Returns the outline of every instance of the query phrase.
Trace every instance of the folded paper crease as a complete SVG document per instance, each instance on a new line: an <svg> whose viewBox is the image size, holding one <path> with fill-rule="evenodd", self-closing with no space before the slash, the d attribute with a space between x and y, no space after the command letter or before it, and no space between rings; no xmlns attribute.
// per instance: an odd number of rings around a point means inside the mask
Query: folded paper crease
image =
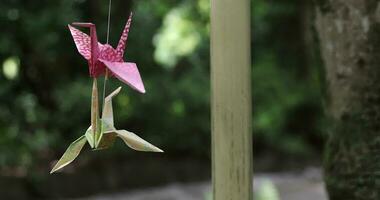
<svg viewBox="0 0 380 200"><path fill-rule="evenodd" d="M93 132L92 125L87 129L86 133L72 143L67 149L63 155L55 165L50 173L53 173L61 169L69 164L75 160L86 143L87 141L93 150L98 150L106 149L112 146L114 142L118 137L122 139L127 146L137 151L154 152L164 152L159 148L146 141L134 133L124 130L119 130L114 127L114 121L112 103L112 99L121 91L121 86L105 98L103 110L102 117L97 125L102 124L100 129L96 133L101 135L98 140L94 137Z"/></svg>

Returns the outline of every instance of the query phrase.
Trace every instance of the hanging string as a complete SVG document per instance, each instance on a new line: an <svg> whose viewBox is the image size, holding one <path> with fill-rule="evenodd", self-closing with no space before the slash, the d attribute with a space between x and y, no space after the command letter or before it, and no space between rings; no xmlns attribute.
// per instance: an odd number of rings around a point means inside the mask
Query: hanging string
<svg viewBox="0 0 380 200"><path fill-rule="evenodd" d="M106 44L109 44L110 30L111 15L112 1L113 0L109 0L108 11L108 16L107 33L107 39ZM106 70L104 79L103 88L103 108L105 103L105 98L106 88L108 77L108 70L106 67L105 71Z"/></svg>
<svg viewBox="0 0 380 200"><path fill-rule="evenodd" d="M111 14L112 0L109 0L108 13L108 18L107 33L107 42L105 43L109 44L110 27L111 18Z"/></svg>

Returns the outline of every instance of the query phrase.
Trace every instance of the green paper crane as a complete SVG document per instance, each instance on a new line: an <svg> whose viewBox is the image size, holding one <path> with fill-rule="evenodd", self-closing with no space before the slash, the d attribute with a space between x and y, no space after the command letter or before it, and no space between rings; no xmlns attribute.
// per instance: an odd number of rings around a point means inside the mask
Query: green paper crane
<svg viewBox="0 0 380 200"><path fill-rule="evenodd" d="M97 82L94 78L92 93L91 120L91 126L87 129L86 133L72 143L67 149L63 155L53 168L50 173L53 173L72 163L79 154L87 141L93 150L100 150L108 148L113 144L117 137L121 138L125 143L127 145L131 148L138 151L157 152L163 152L162 150L149 143L133 133L125 130L117 130L114 126L114 119L113 114L112 99L121 91L121 86L104 99L104 105L101 120L99 117L99 110Z"/></svg>

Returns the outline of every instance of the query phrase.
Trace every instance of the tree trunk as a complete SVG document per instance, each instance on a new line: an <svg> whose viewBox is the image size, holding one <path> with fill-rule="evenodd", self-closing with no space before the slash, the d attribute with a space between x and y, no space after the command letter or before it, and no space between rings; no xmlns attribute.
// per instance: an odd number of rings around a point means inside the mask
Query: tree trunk
<svg viewBox="0 0 380 200"><path fill-rule="evenodd" d="M213 200L252 200L252 138L251 125L252 121L251 96L250 29L250 0L240 0L236 1L226 0L211 0L211 85L212 137L212 165L213 187Z"/></svg>
<svg viewBox="0 0 380 200"><path fill-rule="evenodd" d="M317 0L316 23L321 45L321 51L325 64L328 95L326 99L326 111L332 122L328 128L329 136L326 148L324 167L327 187L331 200L380 200L380 194L380 23L380 2L376 0Z"/></svg>

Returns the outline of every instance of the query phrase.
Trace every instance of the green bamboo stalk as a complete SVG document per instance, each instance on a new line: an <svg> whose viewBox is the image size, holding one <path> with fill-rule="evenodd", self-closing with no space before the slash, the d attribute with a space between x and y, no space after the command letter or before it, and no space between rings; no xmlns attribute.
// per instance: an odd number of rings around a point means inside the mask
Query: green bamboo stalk
<svg viewBox="0 0 380 200"><path fill-rule="evenodd" d="M251 81L250 24L250 0L211 0L211 72L212 148L212 164L213 200L251 200L253 195L252 148L252 133L251 129L252 113Z"/></svg>

